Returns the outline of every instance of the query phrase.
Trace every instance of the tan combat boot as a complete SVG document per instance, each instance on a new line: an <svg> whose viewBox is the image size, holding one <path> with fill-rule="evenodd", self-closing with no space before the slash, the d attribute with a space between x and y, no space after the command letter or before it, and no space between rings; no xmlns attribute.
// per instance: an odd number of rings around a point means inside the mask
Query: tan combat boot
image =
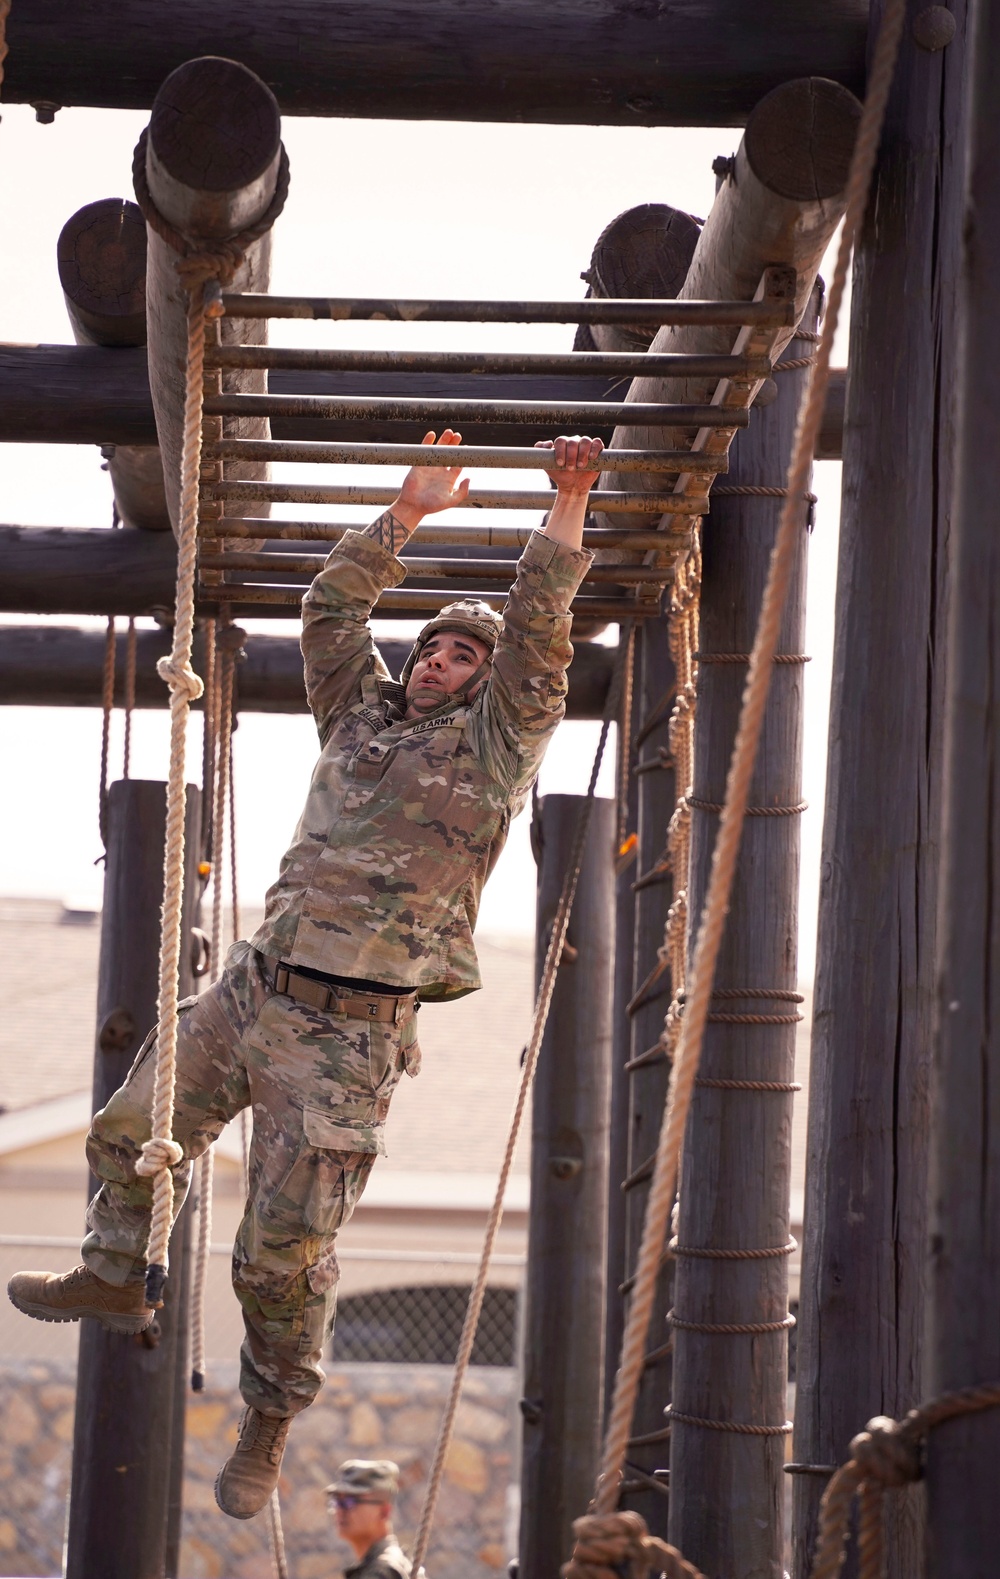
<svg viewBox="0 0 1000 1579"><path fill-rule="evenodd" d="M119 1287L101 1280L84 1264L67 1273L25 1272L16 1274L8 1283L8 1296L17 1309L27 1315L47 1322L67 1322L89 1317L99 1320L107 1329L123 1334L139 1334L153 1321L154 1311L146 1305L143 1285L134 1283Z"/></svg>
<svg viewBox="0 0 1000 1579"><path fill-rule="evenodd" d="M215 1483L215 1497L220 1508L232 1518L250 1519L264 1508L278 1484L282 1459L291 1417L266 1416L248 1405L241 1419L239 1438L235 1451L220 1471Z"/></svg>

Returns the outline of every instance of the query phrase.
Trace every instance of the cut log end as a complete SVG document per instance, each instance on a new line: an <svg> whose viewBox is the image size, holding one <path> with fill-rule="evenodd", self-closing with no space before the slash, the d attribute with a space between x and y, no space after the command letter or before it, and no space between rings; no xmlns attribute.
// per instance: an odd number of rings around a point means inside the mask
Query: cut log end
<svg viewBox="0 0 1000 1579"><path fill-rule="evenodd" d="M72 319L82 325L87 342L109 346L136 346L146 342L145 289L146 257L146 226L137 205L121 198L108 198L84 206L67 221L60 234L57 245L58 273Z"/></svg>
<svg viewBox="0 0 1000 1579"><path fill-rule="evenodd" d="M162 166L180 185L206 192L231 192L257 182L275 160L280 144L280 116L276 99L264 82L240 63L220 57L208 56L187 62L169 75L155 98L150 121L150 141Z"/></svg>
<svg viewBox="0 0 1000 1579"><path fill-rule="evenodd" d="M763 97L748 120L743 146L753 174L774 194L799 202L831 200L844 192L861 110L860 102L841 84L818 76L789 81Z"/></svg>
<svg viewBox="0 0 1000 1579"><path fill-rule="evenodd" d="M589 269L582 276L588 284L588 297L676 298L686 277L700 231L700 223L691 216L662 203L642 204L621 213L604 228L595 245ZM574 344L576 349L623 350L648 350L659 326L580 325Z"/></svg>

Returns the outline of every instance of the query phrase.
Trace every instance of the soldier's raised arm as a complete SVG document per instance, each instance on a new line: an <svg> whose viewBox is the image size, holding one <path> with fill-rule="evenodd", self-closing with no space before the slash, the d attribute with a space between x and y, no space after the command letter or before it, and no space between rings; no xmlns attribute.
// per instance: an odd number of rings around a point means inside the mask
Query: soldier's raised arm
<svg viewBox="0 0 1000 1579"><path fill-rule="evenodd" d="M604 447L600 439L562 437L536 446L555 449L556 464L551 473L558 494L543 530L533 535L518 564L517 577L503 615L503 629L496 648L481 715L483 731L481 750L515 794L525 794L536 776L551 735L565 713L566 675L573 653L570 637L572 601L594 556L581 545L590 489L598 475L597 460Z"/></svg>
<svg viewBox="0 0 1000 1579"><path fill-rule="evenodd" d="M361 699L361 680L372 673L385 680L390 677L374 644L369 625L370 614L383 588L399 585L405 574L397 556L424 516L464 502L470 483L460 478L460 467L413 467L407 475L396 499L368 528L347 533L335 547L302 602L302 645L307 696L322 741L338 717ZM438 441L433 431L425 435L423 444L459 445L461 435L447 428Z"/></svg>

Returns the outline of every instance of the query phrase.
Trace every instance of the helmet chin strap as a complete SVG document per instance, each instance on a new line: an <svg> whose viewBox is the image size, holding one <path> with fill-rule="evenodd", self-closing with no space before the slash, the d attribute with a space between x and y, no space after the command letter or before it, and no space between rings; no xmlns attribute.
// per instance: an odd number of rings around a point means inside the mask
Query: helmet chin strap
<svg viewBox="0 0 1000 1579"><path fill-rule="evenodd" d="M447 693L436 707L421 715L421 719L428 719L448 711L460 705L471 706L472 694L476 688L488 675L492 665L492 655L483 661L470 677L461 691ZM422 690L431 691L438 695L436 688L415 686L414 695ZM408 707L411 697L407 696L406 701Z"/></svg>

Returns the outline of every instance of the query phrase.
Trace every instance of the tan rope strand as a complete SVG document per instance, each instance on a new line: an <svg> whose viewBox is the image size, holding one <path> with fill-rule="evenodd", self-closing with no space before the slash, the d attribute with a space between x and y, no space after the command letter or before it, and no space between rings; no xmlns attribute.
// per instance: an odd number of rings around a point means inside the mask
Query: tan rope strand
<svg viewBox="0 0 1000 1579"><path fill-rule="evenodd" d="M229 799L230 887L232 933L234 940L239 940L242 932L238 890L238 879L236 817L233 732L230 727L228 763Z"/></svg>
<svg viewBox="0 0 1000 1579"><path fill-rule="evenodd" d="M427 1548L466 1371L469 1364L486 1289L489 1268L501 1220L507 1184L546 1025L578 883L598 775L621 686L626 649L623 645L607 702L586 796L579 816L567 872L556 909L537 994L531 1029L494 1198L487 1222L479 1266L468 1303L450 1389L438 1437L411 1562L412 1574L419 1579Z"/></svg>
<svg viewBox="0 0 1000 1579"><path fill-rule="evenodd" d="M640 1379L662 1248L674 1199L681 1146L709 1010L715 967L724 929L746 808L799 531L799 498L806 489L824 407L832 349L853 242L864 213L902 29L905 0L888 0L881 24L848 178L844 224L821 339L800 410L787 484L747 679L701 924L694 953L687 998L647 1206L635 1285L630 1305L594 1504L595 1512L606 1513L615 1508Z"/></svg>
<svg viewBox="0 0 1000 1579"><path fill-rule="evenodd" d="M213 869L212 960L215 977L222 969L224 928L223 917L226 818L229 796L229 776L231 760L231 742L234 657L228 647L223 647L221 662L217 661L216 752L215 797L213 820Z"/></svg>
<svg viewBox="0 0 1000 1579"><path fill-rule="evenodd" d="M276 1579L290 1579L283 1530L278 1489L275 1488L267 1504L267 1524L272 1563Z"/></svg>
<svg viewBox="0 0 1000 1579"><path fill-rule="evenodd" d="M206 1357L206 1302L212 1226L214 1171L214 1148L210 1145L199 1161L199 1226L191 1293L191 1386L194 1393L203 1391L207 1370Z"/></svg>
<svg viewBox="0 0 1000 1579"><path fill-rule="evenodd" d="M184 1156L172 1133L174 1100L182 910L184 894L186 733L190 703L202 694L202 683L191 667L193 640L205 334L204 291L200 286L189 295L188 338L180 483L177 592L171 655L157 663L157 671L170 687L170 753L167 794L163 908L159 979L157 1046L151 1137L143 1146L136 1172L153 1179L153 1202L147 1251L146 1300L152 1307L159 1307L166 1275L174 1196L172 1169Z"/></svg>
<svg viewBox="0 0 1000 1579"><path fill-rule="evenodd" d="M130 775L132 717L135 706L135 697L137 638L135 619L131 617L128 622L124 684L124 710L123 779L128 779Z"/></svg>
<svg viewBox="0 0 1000 1579"><path fill-rule="evenodd" d="M116 633L114 616L109 616L107 621L102 671L102 729L99 780L99 828L101 840L106 850L107 842L108 802L108 772L111 717L114 705L115 668L116 660Z"/></svg>

